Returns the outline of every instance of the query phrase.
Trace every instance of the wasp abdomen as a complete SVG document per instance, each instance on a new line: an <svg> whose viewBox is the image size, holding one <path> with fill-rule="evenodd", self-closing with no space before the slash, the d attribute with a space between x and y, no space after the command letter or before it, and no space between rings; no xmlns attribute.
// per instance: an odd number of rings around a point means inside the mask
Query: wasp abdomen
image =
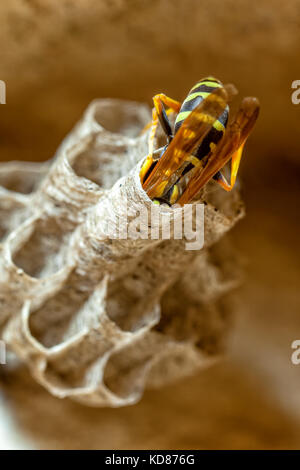
<svg viewBox="0 0 300 470"><path fill-rule="evenodd" d="M176 118L174 133L178 131L182 123L199 104L202 101L217 88L222 87L222 83L218 80L212 77L208 77L199 81L190 91L183 103L179 112ZM212 128L200 145L194 155L199 159L201 159L208 154L211 149L211 144L217 144L223 135L224 134L228 119L229 110L228 105L221 115L215 122Z"/></svg>

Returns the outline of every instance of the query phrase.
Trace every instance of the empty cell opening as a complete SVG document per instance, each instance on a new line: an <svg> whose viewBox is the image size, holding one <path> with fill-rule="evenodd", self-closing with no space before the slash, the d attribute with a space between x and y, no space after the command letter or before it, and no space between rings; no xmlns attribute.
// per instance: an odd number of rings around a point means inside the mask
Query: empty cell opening
<svg viewBox="0 0 300 470"><path fill-rule="evenodd" d="M86 372L86 367L77 367L75 362L73 371L66 372L62 372L56 369L56 365L51 363L51 360L47 365L44 375L47 381L53 385L59 388L79 388L83 387L87 385Z"/></svg>
<svg viewBox="0 0 300 470"><path fill-rule="evenodd" d="M38 164L31 163L27 163L27 168L22 169L17 167L15 163L8 163L6 164L2 164L0 168L0 186L4 187L5 189L19 193L25 194L29 194L35 190L40 182L44 176L46 172L46 166Z"/></svg>
<svg viewBox="0 0 300 470"><path fill-rule="evenodd" d="M13 255L13 262L19 267L32 277L39 278L43 278L52 275L61 269L65 264L65 248L72 232L75 227L63 225L59 225L55 218L49 218L45 219L40 219L36 221L32 232L21 247Z"/></svg>
<svg viewBox="0 0 300 470"><path fill-rule="evenodd" d="M97 337L97 326L99 318L103 310L103 301L102 296L95 295L95 286L86 278L84 279L77 275L75 271L71 271L65 280L59 291L47 300L38 308L32 311L29 321L29 326L32 336L44 346L48 348L55 346L81 333L84 328L92 328ZM100 347L100 343L97 338L97 347Z"/></svg>
<svg viewBox="0 0 300 470"><path fill-rule="evenodd" d="M197 348L209 354L213 354L222 349L223 345L224 331L228 324L228 312L222 299L210 304L193 301L187 297L185 293L181 290L179 284L165 293L162 299L162 312L160 322L154 327L154 331L158 332L177 342L186 342L192 344Z"/></svg>
<svg viewBox="0 0 300 470"><path fill-rule="evenodd" d="M101 342L101 338L99 336L98 344L91 344L87 338L80 344L64 352L61 356L54 359L50 359L46 367L45 375L51 383L55 382L59 385L71 387L82 387L90 385L97 385L100 380L102 380L102 367L99 363L99 358L103 356L106 352L105 347Z"/></svg>
<svg viewBox="0 0 300 470"><path fill-rule="evenodd" d="M153 351L149 348L137 345L137 342L132 345L130 345L113 354L109 359L104 370L103 381L106 387L113 393L122 398L126 398L133 395L139 395L141 390L144 386L145 372L148 368L149 363L152 359L153 355Z"/></svg>
<svg viewBox="0 0 300 470"><path fill-rule="evenodd" d="M77 156L69 159L71 166L77 176L83 177L91 181L104 189L109 189L124 173L123 167L127 160L127 147L103 142L99 148L97 148L97 143L95 144L95 148L90 148L86 151L76 155Z"/></svg>
<svg viewBox="0 0 300 470"><path fill-rule="evenodd" d="M45 347L50 348L59 344L66 340L70 336L68 332L71 322L83 306L87 298L83 297L81 292L77 292L66 285L62 289L59 293L45 302L45 304L31 314L29 324L30 330L33 337Z"/></svg>
<svg viewBox="0 0 300 470"><path fill-rule="evenodd" d="M94 117L95 119L103 128L112 133L116 133L133 138L138 136L147 123L151 120L151 116L146 107L142 107L141 105L119 100L113 100L102 100L98 105Z"/></svg>
<svg viewBox="0 0 300 470"><path fill-rule="evenodd" d="M107 315L121 330L129 332L134 332L146 326L153 321L153 316L155 313L153 310L153 305L145 305L145 301L143 299L146 293L139 281L134 274L129 274L124 281L118 281L109 285L107 300Z"/></svg>
<svg viewBox="0 0 300 470"><path fill-rule="evenodd" d="M5 197L0 198L0 242L3 242L12 230L20 225L28 216L28 212L22 203Z"/></svg>

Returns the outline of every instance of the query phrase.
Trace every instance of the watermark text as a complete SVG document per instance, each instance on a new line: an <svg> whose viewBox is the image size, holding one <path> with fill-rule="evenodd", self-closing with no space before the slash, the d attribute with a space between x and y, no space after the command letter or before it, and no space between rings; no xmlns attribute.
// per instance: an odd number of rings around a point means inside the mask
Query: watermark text
<svg viewBox="0 0 300 470"><path fill-rule="evenodd" d="M172 210L165 210L160 206L153 204L150 211L147 207L140 207L136 209L128 205L125 199L122 204L122 214L110 214L109 224L106 228L106 235L112 239L127 239L136 240L140 239L144 240L148 239L155 240L167 240L171 239L178 240L184 240L186 250L199 250L203 248L204 242L204 204L185 204L184 207L173 205Z"/></svg>
<svg viewBox="0 0 300 470"><path fill-rule="evenodd" d="M291 88L296 90L294 91L293 92L291 96L291 99L292 103L296 105L300 104L300 80L294 80L292 83Z"/></svg>
<svg viewBox="0 0 300 470"><path fill-rule="evenodd" d="M0 104L6 104L6 83L2 80L0 80Z"/></svg>

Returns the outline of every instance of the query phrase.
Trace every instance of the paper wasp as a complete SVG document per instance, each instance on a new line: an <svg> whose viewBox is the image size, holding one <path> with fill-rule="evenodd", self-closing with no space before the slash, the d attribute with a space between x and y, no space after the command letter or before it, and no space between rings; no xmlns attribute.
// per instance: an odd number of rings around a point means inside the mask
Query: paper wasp
<svg viewBox="0 0 300 470"><path fill-rule="evenodd" d="M244 145L256 121L259 111L259 103L257 99L252 97L244 98L238 111L232 122L228 124L229 108L228 103L234 90L233 86L228 85L224 87L220 81L212 77L208 77L199 81L190 91L182 104L161 93L154 96L154 104L149 141L149 153L141 169L140 175L143 188L154 202L171 205L175 203L183 205L194 200L203 186L212 178L226 191L230 191L235 183ZM167 144L163 148L153 151L154 139L159 121L167 139ZM231 158L231 165L230 183L228 183L221 170ZM173 131L168 116L171 110L177 113Z"/></svg>

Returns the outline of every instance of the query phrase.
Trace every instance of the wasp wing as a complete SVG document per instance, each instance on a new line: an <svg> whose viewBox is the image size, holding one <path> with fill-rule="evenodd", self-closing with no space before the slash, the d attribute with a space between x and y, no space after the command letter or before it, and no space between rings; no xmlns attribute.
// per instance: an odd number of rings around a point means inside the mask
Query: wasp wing
<svg viewBox="0 0 300 470"><path fill-rule="evenodd" d="M202 168L197 168L194 173L186 189L177 202L182 205L193 200L203 186L232 158L233 154L241 149L250 133L257 119L259 112L259 103L256 98L248 97L243 100L240 108L234 120L226 131L224 136L213 151L208 156L206 165Z"/></svg>
<svg viewBox="0 0 300 470"><path fill-rule="evenodd" d="M159 197L167 185L170 179L199 145L211 129L215 121L224 111L227 105L228 98L227 91L222 87L216 89L193 110L185 120L162 156L144 183L143 188L147 193L150 198Z"/></svg>

